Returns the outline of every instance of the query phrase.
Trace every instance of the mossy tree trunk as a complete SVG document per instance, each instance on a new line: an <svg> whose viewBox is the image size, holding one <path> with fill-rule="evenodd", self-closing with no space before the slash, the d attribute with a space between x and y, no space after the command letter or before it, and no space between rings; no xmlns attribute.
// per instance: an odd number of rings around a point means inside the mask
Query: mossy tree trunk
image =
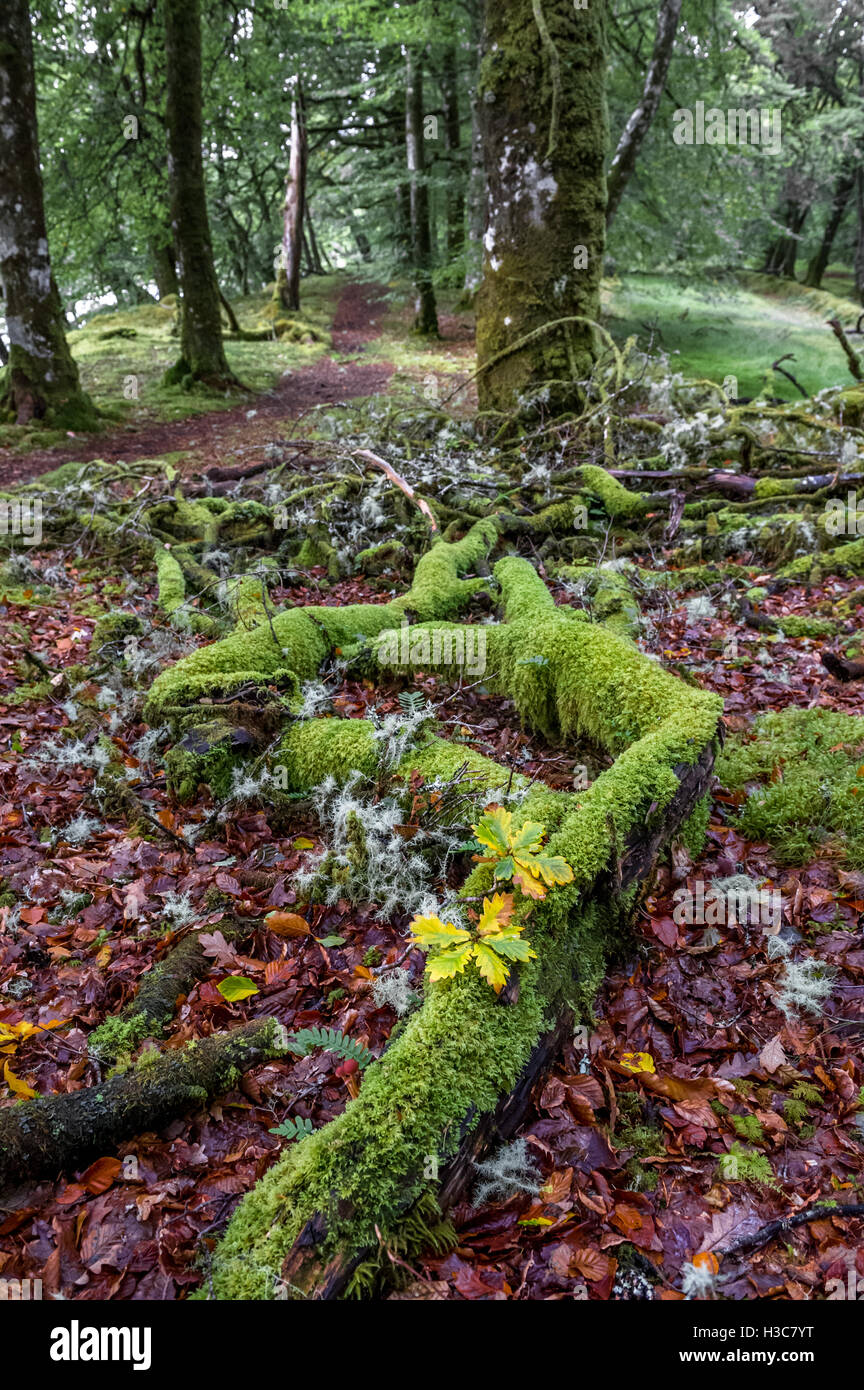
<svg viewBox="0 0 864 1390"><path fill-rule="evenodd" d="M187 378L198 379L217 386L233 382L222 345L220 295L214 264L206 200L202 151L202 119L201 26L200 0L163 0L166 48L167 116L171 186L172 222L181 295L181 360L168 374L168 382Z"/></svg>
<svg viewBox="0 0 864 1390"><path fill-rule="evenodd" d="M95 411L80 387L78 372L67 343L62 305L50 263L40 166L31 22L27 0L8 0L0 16L0 105L4 114L0 123L0 273L6 302L5 313L10 342L9 361L0 386L0 404L19 425L35 419L78 428L96 424Z"/></svg>
<svg viewBox="0 0 864 1390"><path fill-rule="evenodd" d="M415 297L414 331L422 335L438 336L437 308L431 274L432 252L428 189L425 172L423 117L423 83L422 62L409 50L406 56L406 150L409 181L409 197L411 232L411 255L414 275Z"/></svg>
<svg viewBox="0 0 864 1390"><path fill-rule="evenodd" d="M295 81L291 107L291 124L289 170L286 181L283 208L283 230L281 262L277 276L274 297L284 309L297 311L300 307L300 279L306 182L307 142L302 93L298 76Z"/></svg>
<svg viewBox="0 0 864 1390"><path fill-rule="evenodd" d="M512 410L519 398L541 394L553 410L571 408L583 399L578 383L590 374L596 353L594 332L588 323L572 323L549 329L519 351L509 351L518 340L560 318L597 319L605 235L607 122L605 104L606 0L593 0L587 9L576 9L572 0L486 0L484 54L478 86L488 192L483 280L478 302L478 387L481 409Z"/></svg>
<svg viewBox="0 0 864 1390"><path fill-rule="evenodd" d="M160 300L171 295L177 296L179 292L179 284L177 274L176 257L170 232L167 228L164 232L154 234L149 241L150 262Z"/></svg>

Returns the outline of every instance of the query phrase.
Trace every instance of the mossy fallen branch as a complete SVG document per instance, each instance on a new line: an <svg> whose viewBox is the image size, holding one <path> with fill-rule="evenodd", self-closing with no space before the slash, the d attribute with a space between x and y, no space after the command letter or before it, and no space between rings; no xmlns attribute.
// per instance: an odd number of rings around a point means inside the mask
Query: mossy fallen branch
<svg viewBox="0 0 864 1390"><path fill-rule="evenodd" d="M0 1110L0 1188L23 1179L30 1181L80 1167L90 1158L107 1153L132 1136L160 1128L179 1115L202 1107L212 1098L232 1088L246 1071L262 1062L286 1055L288 1036L284 1026L272 1018L263 1018L227 1033L188 1043L183 1049L164 1053L145 1052L133 1068L82 1091L37 1098Z"/></svg>

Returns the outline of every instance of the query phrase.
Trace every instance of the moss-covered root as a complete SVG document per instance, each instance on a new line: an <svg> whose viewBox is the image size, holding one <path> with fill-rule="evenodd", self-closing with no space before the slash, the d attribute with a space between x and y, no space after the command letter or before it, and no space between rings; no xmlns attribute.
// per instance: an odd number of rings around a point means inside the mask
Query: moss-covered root
<svg viewBox="0 0 864 1390"><path fill-rule="evenodd" d="M165 1024L171 1019L178 998L189 993L194 984L206 974L212 963L212 959L204 954L197 931L193 931L169 951L167 955L144 975L134 998L119 1014L109 1018L92 1033L88 1040L89 1051L103 1063L114 1063L120 1056L131 1054L145 1037L160 1035ZM248 919L220 922L219 929L229 943L239 942L253 931L256 922Z"/></svg>
<svg viewBox="0 0 864 1390"><path fill-rule="evenodd" d="M23 1179L32 1180L72 1170L98 1154L109 1152L123 1141L146 1131L159 1129L177 1116L199 1107L233 1087L246 1070L287 1053L287 1032L275 1018L264 1018L227 1033L189 1043L181 1050L162 1054L146 1052L134 1068L83 1091L34 1099L0 1110L0 1188Z"/></svg>
<svg viewBox="0 0 864 1390"><path fill-rule="evenodd" d="M187 706L200 697L250 682L279 681L296 694L301 683L312 679L332 650L349 646L360 638L372 638L383 630L397 626L406 614L425 620L447 620L457 615L488 580L462 577L482 561L498 538L497 524L490 518L476 523L462 540L450 544L438 539L417 564L411 589L388 605L370 604L289 609L249 630L239 630L223 640L200 649L161 674L154 683L145 707L145 717L154 724L179 706ZM176 576L169 569L163 553L162 566L172 595L176 590Z"/></svg>

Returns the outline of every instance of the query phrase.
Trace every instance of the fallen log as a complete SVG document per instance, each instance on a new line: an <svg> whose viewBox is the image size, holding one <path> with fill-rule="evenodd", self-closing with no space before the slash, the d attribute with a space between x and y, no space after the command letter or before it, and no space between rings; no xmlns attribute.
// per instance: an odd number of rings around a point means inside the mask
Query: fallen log
<svg viewBox="0 0 864 1390"><path fill-rule="evenodd" d="M229 1032L190 1042L184 1048L163 1053L145 1052L133 1068L85 1090L37 1098L0 1110L0 1188L17 1181L52 1177L83 1165L86 1161L113 1150L125 1140L150 1130L157 1130L178 1116L205 1105L210 1099L232 1088L243 1073L260 1063L286 1055L288 1036L283 1024L266 1017Z"/></svg>

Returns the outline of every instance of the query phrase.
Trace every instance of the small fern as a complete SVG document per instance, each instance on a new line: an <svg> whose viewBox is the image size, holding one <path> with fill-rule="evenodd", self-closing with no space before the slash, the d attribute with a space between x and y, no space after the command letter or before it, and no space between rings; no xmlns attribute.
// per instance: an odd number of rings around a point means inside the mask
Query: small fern
<svg viewBox="0 0 864 1390"><path fill-rule="evenodd" d="M399 693L398 698L401 709L410 716L418 716L424 708L426 701L426 697L419 692L413 691L404 691Z"/></svg>
<svg viewBox="0 0 864 1390"><path fill-rule="evenodd" d="M299 1139L312 1134L315 1127L310 1119L303 1117L285 1119L279 1126L270 1128L269 1133L289 1139Z"/></svg>
<svg viewBox="0 0 864 1390"><path fill-rule="evenodd" d="M317 1048L335 1053L344 1059L354 1058L361 1070L375 1059L364 1045L348 1037L339 1029L314 1027L302 1029L290 1036L287 1045L289 1051L300 1057L304 1057Z"/></svg>

